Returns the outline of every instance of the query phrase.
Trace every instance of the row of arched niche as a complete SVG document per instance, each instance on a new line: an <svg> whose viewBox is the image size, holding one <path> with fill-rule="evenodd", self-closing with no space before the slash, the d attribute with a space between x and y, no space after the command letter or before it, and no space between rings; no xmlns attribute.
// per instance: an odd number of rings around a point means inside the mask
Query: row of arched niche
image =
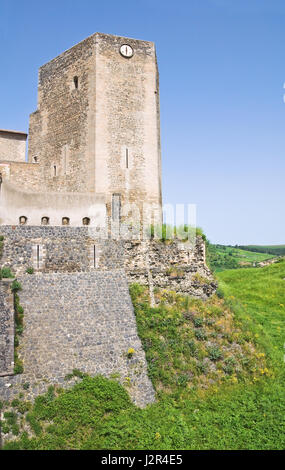
<svg viewBox="0 0 285 470"><path fill-rule="evenodd" d="M50 225L50 218L45 216L41 218L41 225ZM22 225L26 225L28 221L28 218L25 216L20 216L19 219L19 224ZM62 220L62 225L64 225L65 226L70 225L70 219L67 217L63 217ZM85 216L82 220L82 224L85 225L89 225L90 223L90 218L86 217Z"/></svg>

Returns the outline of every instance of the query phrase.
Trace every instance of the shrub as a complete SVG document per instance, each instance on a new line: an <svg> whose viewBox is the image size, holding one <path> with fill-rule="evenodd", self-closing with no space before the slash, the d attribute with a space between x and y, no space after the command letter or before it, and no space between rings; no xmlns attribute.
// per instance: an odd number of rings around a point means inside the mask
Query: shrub
<svg viewBox="0 0 285 470"><path fill-rule="evenodd" d="M14 274L12 273L10 268L6 266L4 266L3 268L2 266L1 273L1 278L14 278Z"/></svg>
<svg viewBox="0 0 285 470"><path fill-rule="evenodd" d="M74 377L78 377L83 379L86 375L87 374L83 372L78 369L73 369L72 373Z"/></svg>
<svg viewBox="0 0 285 470"><path fill-rule="evenodd" d="M190 340L188 343L188 346L190 351L190 355L194 357L197 355L197 347L194 340Z"/></svg>
<svg viewBox="0 0 285 470"><path fill-rule="evenodd" d="M216 361L222 358L222 353L220 349L216 346L212 346L207 349L209 357L211 361Z"/></svg>
<svg viewBox="0 0 285 470"><path fill-rule="evenodd" d="M19 336L22 335L24 327L23 326L23 315L24 311L23 307L19 304L19 297L17 293L18 290L21 290L21 285L18 281L14 280L12 284L11 288L14 294L14 302L15 322L15 326L14 347L15 345L14 354L14 374L22 374L24 370L23 366L23 362L19 359L17 351L17 347L19 346Z"/></svg>
<svg viewBox="0 0 285 470"><path fill-rule="evenodd" d="M14 280L11 286L11 290L14 292L16 292L22 289L22 287L19 281L15 280Z"/></svg>
<svg viewBox="0 0 285 470"><path fill-rule="evenodd" d="M198 273L196 273L192 278L192 280L197 282L198 284L202 286L202 285L207 284L207 285L211 283L212 281L210 280Z"/></svg>
<svg viewBox="0 0 285 470"><path fill-rule="evenodd" d="M197 369L200 373L205 374L207 373L208 369L208 365L205 363L201 361L197 363Z"/></svg>
<svg viewBox="0 0 285 470"><path fill-rule="evenodd" d="M222 288L218 288L216 291L216 296L217 294L218 298L222 299L224 298L224 294L222 290L220 289Z"/></svg>
<svg viewBox="0 0 285 470"><path fill-rule="evenodd" d="M198 340L201 341L207 340L207 335L205 331L201 328L198 328L200 329L195 330L195 335Z"/></svg>
<svg viewBox="0 0 285 470"><path fill-rule="evenodd" d="M130 294L131 297L133 302L144 293L144 287L137 283L132 283L129 288Z"/></svg>
<svg viewBox="0 0 285 470"><path fill-rule="evenodd" d="M158 239L163 242L165 242L168 240L173 240L174 238L178 239L182 241L187 241L193 235L200 236L206 242L206 237L201 228L192 226L186 224L178 226L174 226L170 224L163 224L161 225L151 225L147 228L146 232L150 238L154 238Z"/></svg>
<svg viewBox="0 0 285 470"><path fill-rule="evenodd" d="M29 267L26 269L26 273L29 274L33 274L34 272L34 268L33 267Z"/></svg>
<svg viewBox="0 0 285 470"><path fill-rule="evenodd" d="M189 380L189 376L185 374L180 375L177 379L177 384L180 386L186 386Z"/></svg>
<svg viewBox="0 0 285 470"><path fill-rule="evenodd" d="M228 357L230 358L226 358L224 362L225 362L224 367L223 365L223 370L226 374L231 375L233 374L236 363L236 360L232 357Z"/></svg>
<svg viewBox="0 0 285 470"><path fill-rule="evenodd" d="M24 370L22 362L17 358L15 362L14 370L14 374L22 374Z"/></svg>
<svg viewBox="0 0 285 470"><path fill-rule="evenodd" d="M32 429L36 436L38 436L41 434L42 430L42 428L40 424L36 418L33 414L29 413L26 417L27 422L29 423Z"/></svg>
<svg viewBox="0 0 285 470"><path fill-rule="evenodd" d="M132 358L135 352L134 348L129 348L127 354L128 358Z"/></svg>
<svg viewBox="0 0 285 470"><path fill-rule="evenodd" d="M17 409L19 412L19 413L23 414L31 409L32 405L30 402L21 401L18 399L14 399L11 403L12 407Z"/></svg>
<svg viewBox="0 0 285 470"><path fill-rule="evenodd" d="M24 309L21 305L17 305L17 308L16 309L18 314L21 315L24 313Z"/></svg>
<svg viewBox="0 0 285 470"><path fill-rule="evenodd" d="M203 323L203 319L199 317L194 318L196 317L194 317L193 322L195 327L198 328L202 327Z"/></svg>

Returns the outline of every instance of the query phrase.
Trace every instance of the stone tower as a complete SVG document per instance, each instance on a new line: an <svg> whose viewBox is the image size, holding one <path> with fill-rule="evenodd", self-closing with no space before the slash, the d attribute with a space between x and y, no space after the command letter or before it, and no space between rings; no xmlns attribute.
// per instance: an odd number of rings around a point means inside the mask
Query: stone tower
<svg viewBox="0 0 285 470"><path fill-rule="evenodd" d="M24 215L27 219L27 224L36 225L41 223L42 217L46 217L51 225L61 225L63 217L67 217L72 225L82 225L83 217L89 217L91 225L96 217L96 207L105 205L108 216L124 217L129 209L124 212L124 206L128 203L135 203L141 215L143 205L152 205L156 214L156 221L161 219L161 166L158 71L154 43L110 35L96 33L63 53L39 69L38 108L30 117L28 163L7 163L14 157L7 154L2 172L7 185L3 195L6 207L14 205L15 218L2 216L2 223L18 223L18 217ZM10 194L19 191L24 194Z"/></svg>

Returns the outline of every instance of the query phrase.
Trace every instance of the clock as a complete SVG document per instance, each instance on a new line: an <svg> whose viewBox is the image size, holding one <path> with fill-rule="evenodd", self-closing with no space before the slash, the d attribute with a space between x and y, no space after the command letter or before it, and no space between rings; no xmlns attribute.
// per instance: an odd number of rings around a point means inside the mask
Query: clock
<svg viewBox="0 0 285 470"><path fill-rule="evenodd" d="M123 57L130 58L133 56L133 51L132 47L126 44L123 44L120 48L120 52Z"/></svg>

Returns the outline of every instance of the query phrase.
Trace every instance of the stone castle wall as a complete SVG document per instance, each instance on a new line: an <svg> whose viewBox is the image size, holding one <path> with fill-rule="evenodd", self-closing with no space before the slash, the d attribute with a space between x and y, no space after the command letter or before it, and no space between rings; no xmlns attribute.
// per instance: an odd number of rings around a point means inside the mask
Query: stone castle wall
<svg viewBox="0 0 285 470"><path fill-rule="evenodd" d="M197 237L194 247L188 243L175 240L164 243L155 240L146 242L130 241L124 244L124 266L130 282L136 282L158 288L172 290L185 295L190 295L205 299L214 293L217 286L212 274L206 264L205 257L205 243L201 237Z"/></svg>
<svg viewBox="0 0 285 470"><path fill-rule="evenodd" d="M33 267L36 272L90 272L96 269L106 270L124 268L130 282L138 282L155 287L167 289L204 298L210 295L215 291L216 287L213 277L205 262L205 246L201 237L197 237L195 246L175 240L164 243L157 240L122 240L102 239L98 238L96 231L87 227L17 226L1 226L1 234L5 236L2 260L3 265L9 266L16 275L25 274L27 267Z"/></svg>
<svg viewBox="0 0 285 470"><path fill-rule="evenodd" d="M100 118L96 123L96 132L95 186L97 191L108 193L110 203L112 193L117 193L121 195L123 204L127 199L130 203L135 202L138 206L144 203L153 203L161 207L161 160L160 137L159 108L159 82L155 48L152 42L101 34L96 34L96 109ZM130 45L133 49L133 56L129 59L122 57L119 51L120 47L124 43Z"/></svg>
<svg viewBox="0 0 285 470"><path fill-rule="evenodd" d="M43 181L42 190L65 192L93 192L107 194L108 210L111 210L112 194L120 194L123 204L126 200L140 204L146 202L161 205L161 165L159 103L159 83L156 56L154 44L150 42L96 33L63 53L40 68L39 73L38 98L38 110L31 115L29 134L29 162L33 163L35 157L42 169ZM131 46L134 52L133 56L127 59L120 54L120 46L126 43Z"/></svg>
<svg viewBox="0 0 285 470"><path fill-rule="evenodd" d="M0 377L8 375L13 374L14 368L14 313L13 296L10 288L11 280L5 279L0 281Z"/></svg>
<svg viewBox="0 0 285 470"><path fill-rule="evenodd" d="M121 220L125 220L130 212L132 222L148 218L148 224L162 222L160 121L159 108L159 77L154 43L117 36L95 33L41 67L39 71L38 96L38 108L30 117L28 162L19 157L15 149L7 147L7 142L3 144L6 150L0 158L0 171L6 187L7 200L0 195L0 224L17 224L18 210L25 214L31 225L40 225L40 211L49 212L53 220L52 225L57 225L59 217L65 217L64 212L69 212L74 226L82 226L82 218L92 212L97 196L103 201L109 218L121 210ZM126 58L119 52L124 43L133 48L133 56ZM79 208L73 193L82 203ZM46 198L51 195L50 204L46 205ZM90 223L95 225L95 216ZM0 130L0 151L1 147L1 134Z"/></svg>
<svg viewBox="0 0 285 470"><path fill-rule="evenodd" d="M17 191L15 191L15 187L6 180L1 184L0 199L0 226L4 223L8 225L19 225L19 220L21 216L27 217L27 226L40 226L42 222L42 217L48 217L50 224L54 226L62 226L62 219L65 217L69 218L70 226L77 227L82 226L84 217L90 218L90 225L95 226L98 224L104 225L106 217L106 209L105 196L94 193L75 193L73 192L61 194L57 192L50 193L40 192L35 193L27 189L24 182L25 172L17 171L19 179L17 186ZM38 165L34 164L23 164L29 166L33 169L39 169ZM36 181L38 174L37 172L32 172ZM3 166L0 162L0 171ZM40 178L37 182L40 186ZM13 167L18 164L13 163Z"/></svg>
<svg viewBox="0 0 285 470"><path fill-rule="evenodd" d="M161 288L205 298L215 291L216 285L205 263L205 247L202 238L198 237L194 246L175 240L163 242L156 240L116 240L96 238L97 232L87 227L17 226L1 226L1 233L4 237L3 255L1 260L2 266L9 266L23 286L19 293L20 303L24 309L24 331L17 349L18 358L23 361L24 373L12 376L13 371L14 335L14 322L13 301L7 281L0 282L1 331L0 362L0 400L9 400L21 393L28 400L47 390L48 384L59 384L65 388L72 383L64 379L75 368L92 375L100 373L107 376L119 372L121 383L128 383L131 396L138 405L143 406L154 400L154 393L147 375L147 369L143 350L137 334L135 318L128 288L129 283L138 282L149 286L151 300L154 288ZM126 353L130 347L136 350L134 357L129 358ZM31 267L35 268L33 275L26 272Z"/></svg>
<svg viewBox="0 0 285 470"><path fill-rule="evenodd" d="M66 379L66 375L72 373L74 368L92 375L100 374L108 376L116 373L122 384L128 384L129 393L137 405L144 406L154 400L154 391L148 377L145 356L137 332L135 316L128 289L128 282L123 270L99 271L91 273L51 273L39 275L23 275L18 278L23 288L19 293L20 302L24 309L24 332L20 339L18 355L23 361L25 373L9 377L0 377L0 400L9 400L21 393L25 399L33 399L39 394L45 392L50 384L56 384L66 388L70 384ZM130 359L127 354L130 347L136 352Z"/></svg>
<svg viewBox="0 0 285 470"><path fill-rule="evenodd" d="M0 160L7 161L25 162L26 142L27 134L20 132L5 130L0 129Z"/></svg>
<svg viewBox="0 0 285 470"><path fill-rule="evenodd" d="M92 119L94 128L95 100L95 58L95 37L91 36L49 62L40 68L39 73L38 96L38 110L31 115L29 134L29 154L28 158L30 163L36 158L42 169L43 176L42 185L42 190L65 192L85 192L94 191L94 155L88 141L88 122ZM78 88L75 87L74 78L78 77Z"/></svg>

